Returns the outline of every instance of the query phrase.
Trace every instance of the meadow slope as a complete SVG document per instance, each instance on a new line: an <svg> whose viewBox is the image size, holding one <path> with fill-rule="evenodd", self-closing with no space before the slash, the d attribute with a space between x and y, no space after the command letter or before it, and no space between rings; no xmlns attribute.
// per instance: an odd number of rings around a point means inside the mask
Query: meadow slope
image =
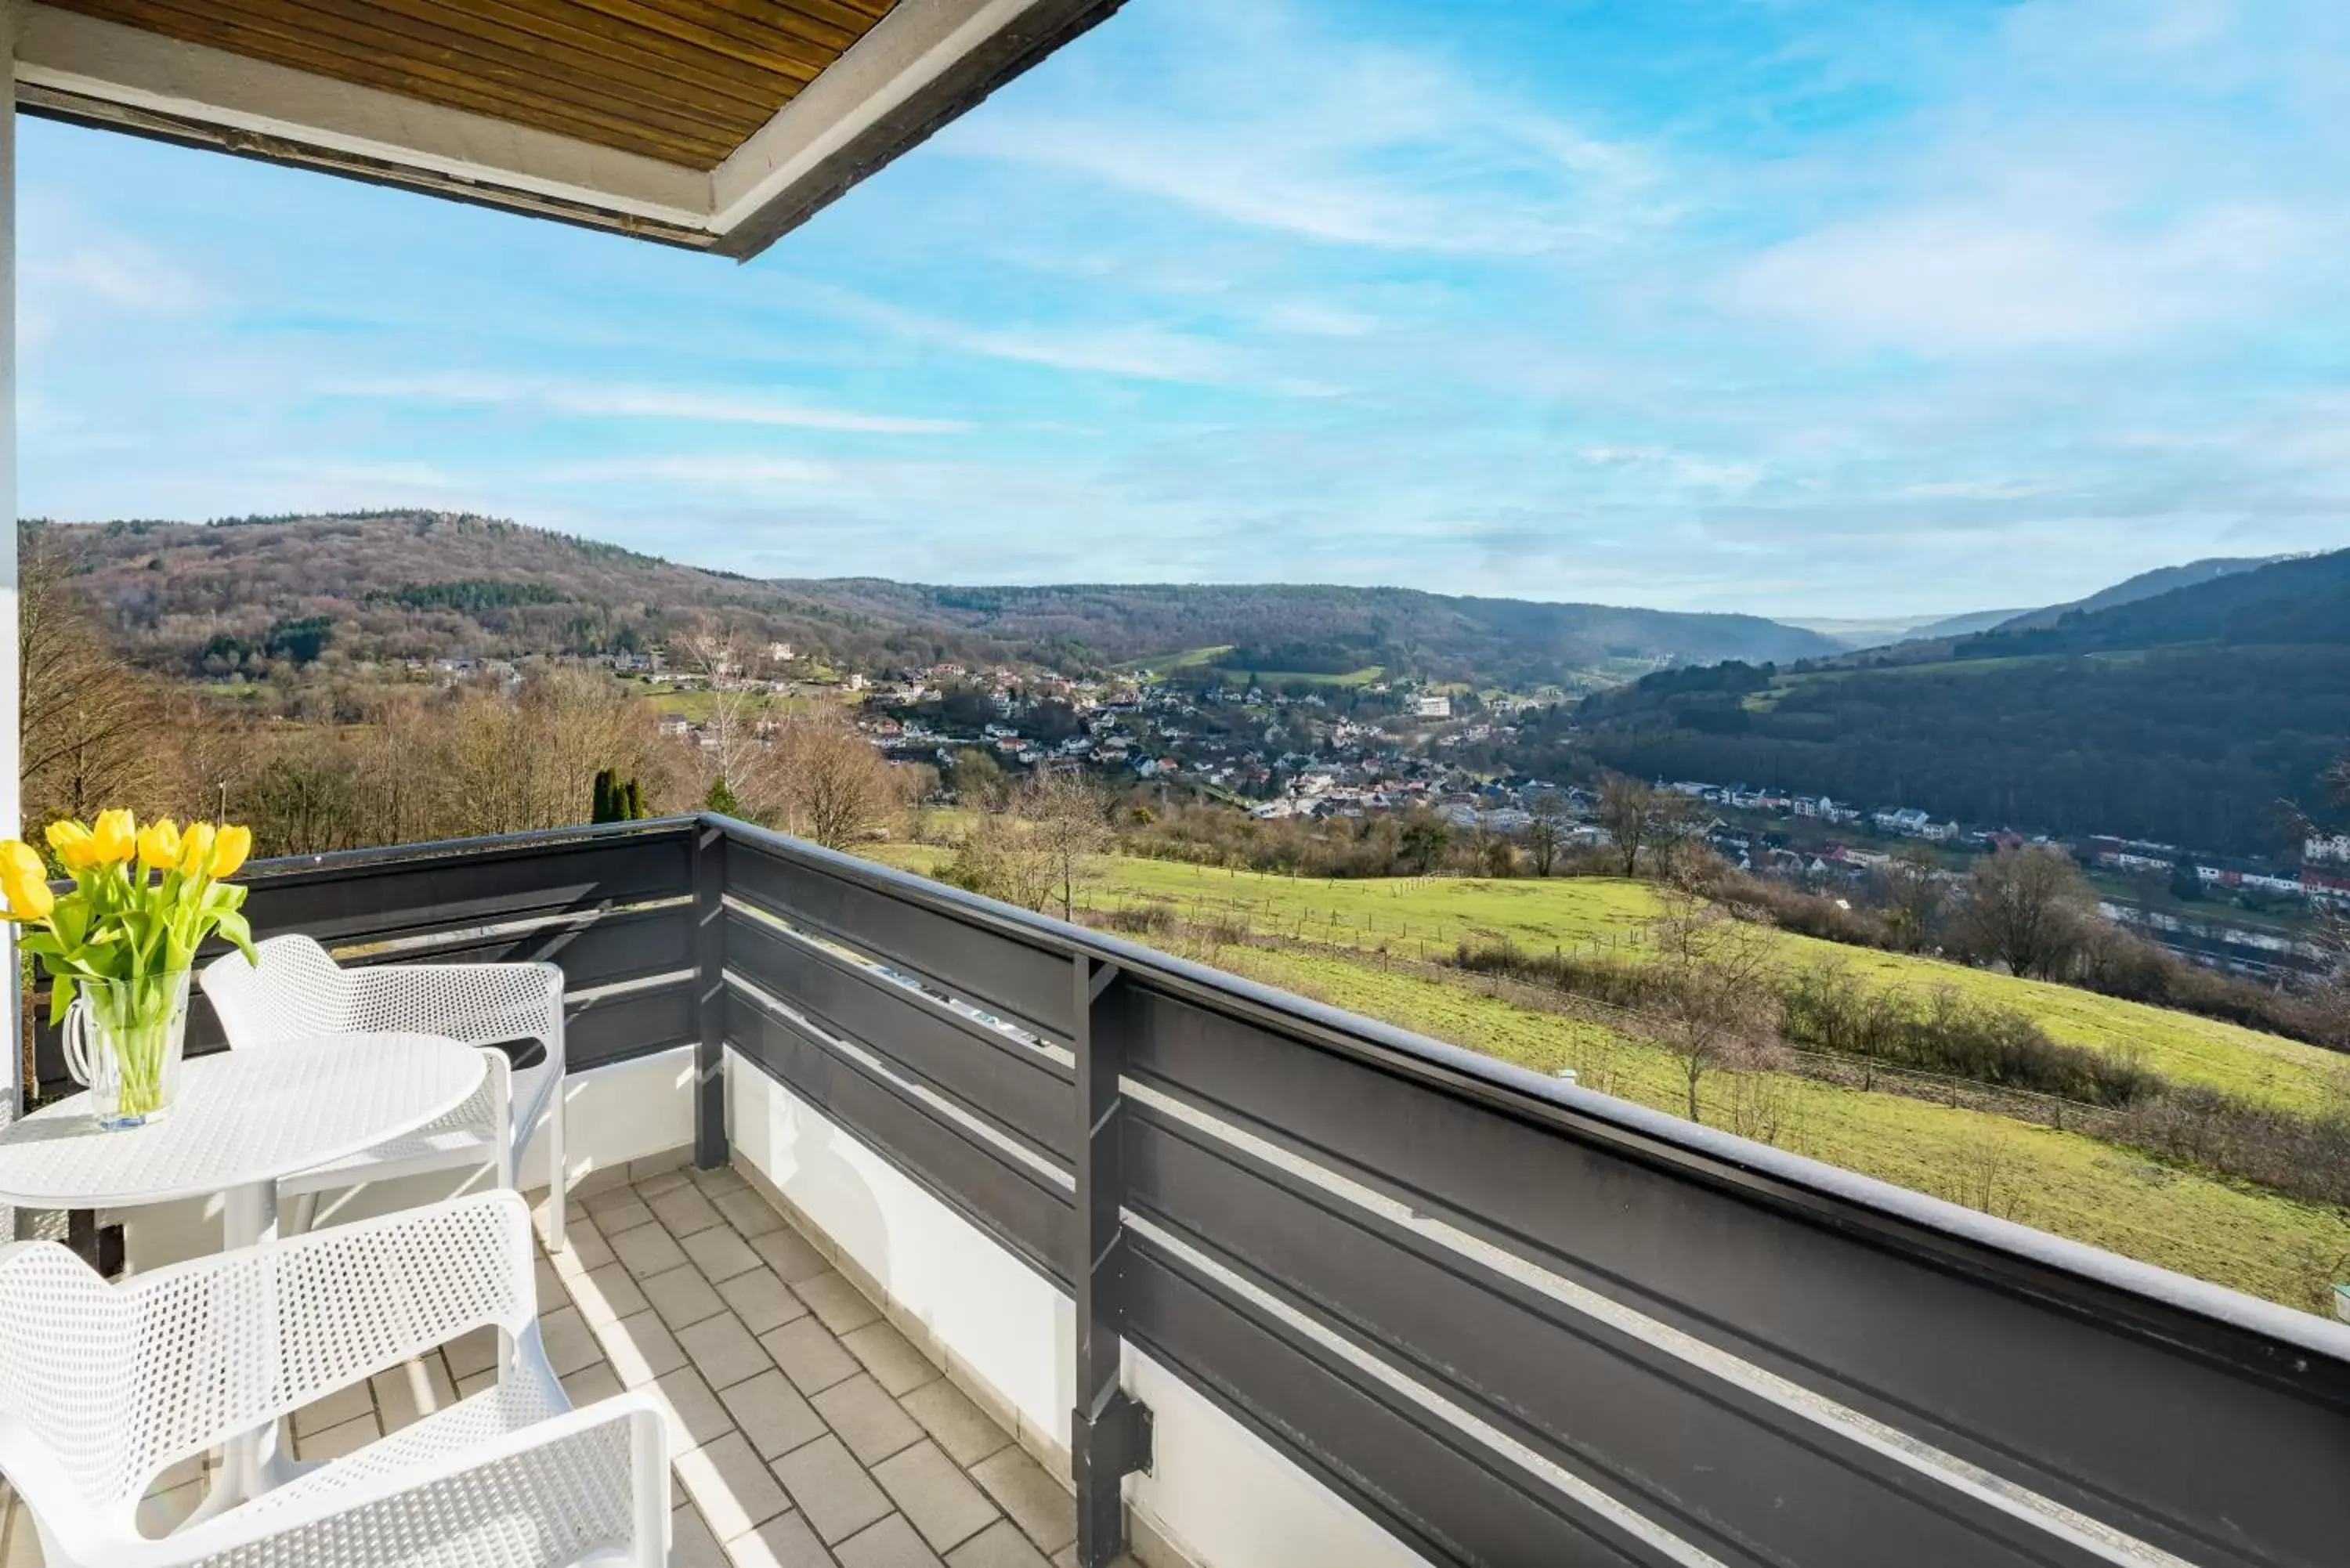
<svg viewBox="0 0 2350 1568"><path fill-rule="evenodd" d="M1086 894L1097 908L1159 902L1191 921L1243 920L1258 932L1440 959L1462 940L1506 940L1538 952L1558 948L1638 954L1641 927L1659 911L1654 893L1643 883L1612 878L1486 879L1442 877L1310 880L1118 857ZM2314 1110L2350 1091L2350 1062L2324 1049L2232 1024L1929 958L1854 948L1790 933L1776 934L1788 965L1839 961L1877 984L1921 991L1939 986L2024 1012L2057 1041L2136 1056L2147 1067L2180 1083L2202 1084L2287 1109Z"/></svg>

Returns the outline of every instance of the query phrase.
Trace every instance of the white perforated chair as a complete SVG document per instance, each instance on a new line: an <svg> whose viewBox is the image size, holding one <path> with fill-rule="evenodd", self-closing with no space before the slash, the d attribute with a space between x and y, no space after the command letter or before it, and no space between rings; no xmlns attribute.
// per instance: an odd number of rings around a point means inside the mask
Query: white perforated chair
<svg viewBox="0 0 2350 1568"><path fill-rule="evenodd" d="M344 969L315 940L293 933L257 943L258 966L234 951L204 968L200 978L233 1049L290 1044L341 1033L404 1031L445 1036L483 1046L536 1041L544 1052L536 1064L514 1070L509 1092L503 1074L492 1072L478 1093L448 1116L406 1136L343 1160L280 1180L280 1195L296 1200L289 1230L307 1229L319 1192L361 1182L494 1161L500 1186L515 1187L515 1168L543 1118L550 1173L546 1231L549 1250L561 1251L565 1243L564 980L559 967L545 962L396 964Z"/></svg>
<svg viewBox="0 0 2350 1568"><path fill-rule="evenodd" d="M629 1393L573 1411L538 1346L529 1213L518 1194L494 1191L244 1248L110 1283L62 1245L40 1241L0 1247L0 1466L36 1521L47 1568L292 1567L353 1568L416 1564L537 1568L595 1561L651 1565L665 1562L670 1504L664 1417L649 1395ZM192 1520L170 1536L143 1538L134 1518L141 1496L164 1469L485 1324L501 1331L498 1382L375 1443Z"/></svg>

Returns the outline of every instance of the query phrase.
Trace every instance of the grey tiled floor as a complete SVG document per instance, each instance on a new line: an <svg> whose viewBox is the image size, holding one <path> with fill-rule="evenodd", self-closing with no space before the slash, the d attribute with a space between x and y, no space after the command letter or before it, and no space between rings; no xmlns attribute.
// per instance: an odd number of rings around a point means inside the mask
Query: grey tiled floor
<svg viewBox="0 0 2350 1568"><path fill-rule="evenodd" d="M540 1328L550 1359L577 1405L629 1387L650 1387L669 1410L675 1487L671 1563L681 1568L1037 1568L1075 1563L1074 1508L1064 1489L955 1386L737 1172L671 1169L574 1199L566 1251L538 1260ZM350 1451L493 1378L494 1339L484 1332L318 1402L294 1418L296 1455L315 1459ZM151 1531L187 1514L203 1492L192 1466L165 1477L147 1503ZM39 1562L33 1529L11 1500L0 1568Z"/></svg>

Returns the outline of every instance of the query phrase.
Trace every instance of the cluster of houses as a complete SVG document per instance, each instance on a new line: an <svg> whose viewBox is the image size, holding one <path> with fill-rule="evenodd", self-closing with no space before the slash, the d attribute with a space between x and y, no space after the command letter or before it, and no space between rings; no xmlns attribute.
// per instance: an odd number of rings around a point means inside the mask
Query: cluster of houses
<svg viewBox="0 0 2350 1568"><path fill-rule="evenodd" d="M1887 806L1867 811L1837 803L1826 795L1803 795L1775 789L1683 781L1669 786L1679 793L1720 807L1818 821L1832 826L1866 822L1879 834L1939 844L1974 843L1976 847L1991 847L1994 836L1989 833L1965 834L1955 821L1938 821L1919 807Z"/></svg>
<svg viewBox="0 0 2350 1568"><path fill-rule="evenodd" d="M1466 789L1466 776L1413 746L1412 722L1422 714L1421 699L1409 699L1382 724L1341 713L1323 693L1269 691L1253 685L1180 686L1142 672L1107 681L941 663L871 691L861 723L876 744L897 755L933 757L944 766L960 752L977 746L1023 767L1076 766L1129 773L1139 779L1176 779L1250 802L1260 816L1318 815L1405 808ZM951 688L984 687L993 718L972 732L952 732L908 714ZM1077 719L1078 732L1049 739L1039 733L1037 706L1060 703ZM1482 722L1469 727L1482 740L1504 732Z"/></svg>
<svg viewBox="0 0 2350 1568"><path fill-rule="evenodd" d="M2350 836L2311 836L2303 846L2301 866L2290 870L2233 857L2199 856L2172 844L2093 835L2083 846L2094 864L2126 873L2175 877L2182 864L2190 866L2200 883L2212 892L2300 898L2315 905L2350 907Z"/></svg>

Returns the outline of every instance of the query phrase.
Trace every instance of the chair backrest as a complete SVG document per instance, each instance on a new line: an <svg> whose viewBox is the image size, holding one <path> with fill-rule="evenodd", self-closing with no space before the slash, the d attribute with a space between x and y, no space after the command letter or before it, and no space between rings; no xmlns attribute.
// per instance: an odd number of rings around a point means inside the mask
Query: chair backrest
<svg viewBox="0 0 2350 1568"><path fill-rule="evenodd" d="M256 943L257 965L234 950L206 966L201 973L202 987L213 1004L232 1048L260 1046L351 1031L351 980L321 945L308 936L288 933Z"/></svg>
<svg viewBox="0 0 2350 1568"><path fill-rule="evenodd" d="M151 1479L171 1463L487 1324L521 1334L536 1311L529 1211L516 1194L498 1190L202 1259L112 1284L53 1241L0 1245L0 1419L36 1443L48 1461L12 1477L37 1516L79 1509L126 1523Z"/></svg>

